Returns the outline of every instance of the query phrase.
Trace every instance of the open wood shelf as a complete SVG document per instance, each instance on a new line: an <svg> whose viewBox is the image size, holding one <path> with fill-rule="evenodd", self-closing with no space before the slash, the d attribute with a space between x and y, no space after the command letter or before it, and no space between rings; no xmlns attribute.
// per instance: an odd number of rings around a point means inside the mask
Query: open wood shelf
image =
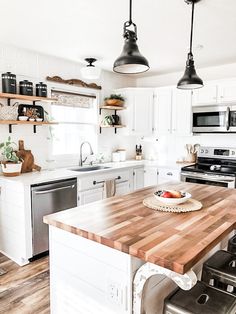
<svg viewBox="0 0 236 314"><path fill-rule="evenodd" d="M49 122L43 121L39 122L35 121L26 121L10 120L0 120L0 125L8 125L9 127L9 133L12 133L12 125L33 125L33 130L35 134L36 132L36 126L45 125L52 125L59 124L56 122Z"/></svg>
<svg viewBox="0 0 236 314"><path fill-rule="evenodd" d="M115 132L116 135L117 132L117 128L124 128L127 126L123 125L100 125L100 134L103 127L104 128L114 128Z"/></svg>
<svg viewBox="0 0 236 314"><path fill-rule="evenodd" d="M103 105L99 107L101 108L99 109L112 110L124 110L127 108L125 107L113 106L109 106Z"/></svg>
<svg viewBox="0 0 236 314"><path fill-rule="evenodd" d="M124 125L100 125L101 128L123 128L127 126Z"/></svg>
<svg viewBox="0 0 236 314"><path fill-rule="evenodd" d="M16 125L20 124L31 125L49 125L58 124L57 122L53 122L39 121L41 122L35 121L26 121L10 120L0 120L0 124Z"/></svg>
<svg viewBox="0 0 236 314"><path fill-rule="evenodd" d="M39 96L29 96L17 94L5 93L0 93L0 98L11 99L19 100L23 100L35 102L37 101L48 102L56 102L57 100L57 98L37 97Z"/></svg>

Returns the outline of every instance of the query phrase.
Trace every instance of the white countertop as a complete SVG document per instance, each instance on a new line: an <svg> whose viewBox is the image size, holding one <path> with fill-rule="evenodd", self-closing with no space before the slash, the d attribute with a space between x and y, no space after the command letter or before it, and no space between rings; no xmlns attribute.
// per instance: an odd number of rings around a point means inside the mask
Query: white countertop
<svg viewBox="0 0 236 314"><path fill-rule="evenodd" d="M26 185L30 185L37 184L45 182L54 181L63 179L67 179L75 177L83 177L88 176L92 174L100 174L108 172L114 170L137 167L140 166L174 169L182 169L180 168L187 164L178 164L173 162L165 162L165 163L157 161L139 160L141 161L133 160L129 160L122 162L113 162L102 164L101 165L110 168L106 169L96 170L97 171L79 172L71 170L69 169L79 167L77 166L69 167L65 168L58 168L54 170L43 170L39 172L34 172L22 174L16 177L5 177L2 175L0 175L0 179L9 181L13 182L17 182Z"/></svg>

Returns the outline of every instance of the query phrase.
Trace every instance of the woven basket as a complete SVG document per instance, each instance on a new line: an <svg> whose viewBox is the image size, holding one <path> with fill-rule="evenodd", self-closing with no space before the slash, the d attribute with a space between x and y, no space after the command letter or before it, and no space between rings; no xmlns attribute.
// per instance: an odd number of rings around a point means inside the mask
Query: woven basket
<svg viewBox="0 0 236 314"><path fill-rule="evenodd" d="M123 101L119 99L108 99L105 101L106 105L113 106L122 106L124 105L124 101Z"/></svg>
<svg viewBox="0 0 236 314"><path fill-rule="evenodd" d="M18 103L13 104L15 105L9 105L11 106L0 104L0 120L17 120L18 112Z"/></svg>

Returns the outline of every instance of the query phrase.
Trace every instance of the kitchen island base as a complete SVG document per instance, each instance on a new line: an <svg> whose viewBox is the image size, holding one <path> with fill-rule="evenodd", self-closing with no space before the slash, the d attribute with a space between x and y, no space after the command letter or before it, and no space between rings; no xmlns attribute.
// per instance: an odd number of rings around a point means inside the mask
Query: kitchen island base
<svg viewBox="0 0 236 314"><path fill-rule="evenodd" d="M202 262L217 250L225 248L227 244L227 240L230 235L219 244L212 250L200 261L193 268L194 272L191 270L183 275L174 272L151 263L147 263L137 258L109 247L55 227L50 226L50 250L51 314L58 314L66 313L75 314L142 314L140 313L153 314L162 313L163 301L166 296L177 286L172 279L176 273L176 281L181 288L189 289L196 283L197 277L200 277Z"/></svg>

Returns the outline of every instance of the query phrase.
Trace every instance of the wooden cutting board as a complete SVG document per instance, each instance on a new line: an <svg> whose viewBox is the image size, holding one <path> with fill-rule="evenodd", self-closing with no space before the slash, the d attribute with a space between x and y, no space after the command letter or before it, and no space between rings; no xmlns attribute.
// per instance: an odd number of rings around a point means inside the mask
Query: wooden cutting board
<svg viewBox="0 0 236 314"><path fill-rule="evenodd" d="M24 142L23 140L19 140L19 149L16 154L17 154L18 157L23 160L21 173L23 173L32 172L33 170L34 169L38 171L42 170L40 169L42 168L34 164L34 157L30 150L25 150L24 146Z"/></svg>

